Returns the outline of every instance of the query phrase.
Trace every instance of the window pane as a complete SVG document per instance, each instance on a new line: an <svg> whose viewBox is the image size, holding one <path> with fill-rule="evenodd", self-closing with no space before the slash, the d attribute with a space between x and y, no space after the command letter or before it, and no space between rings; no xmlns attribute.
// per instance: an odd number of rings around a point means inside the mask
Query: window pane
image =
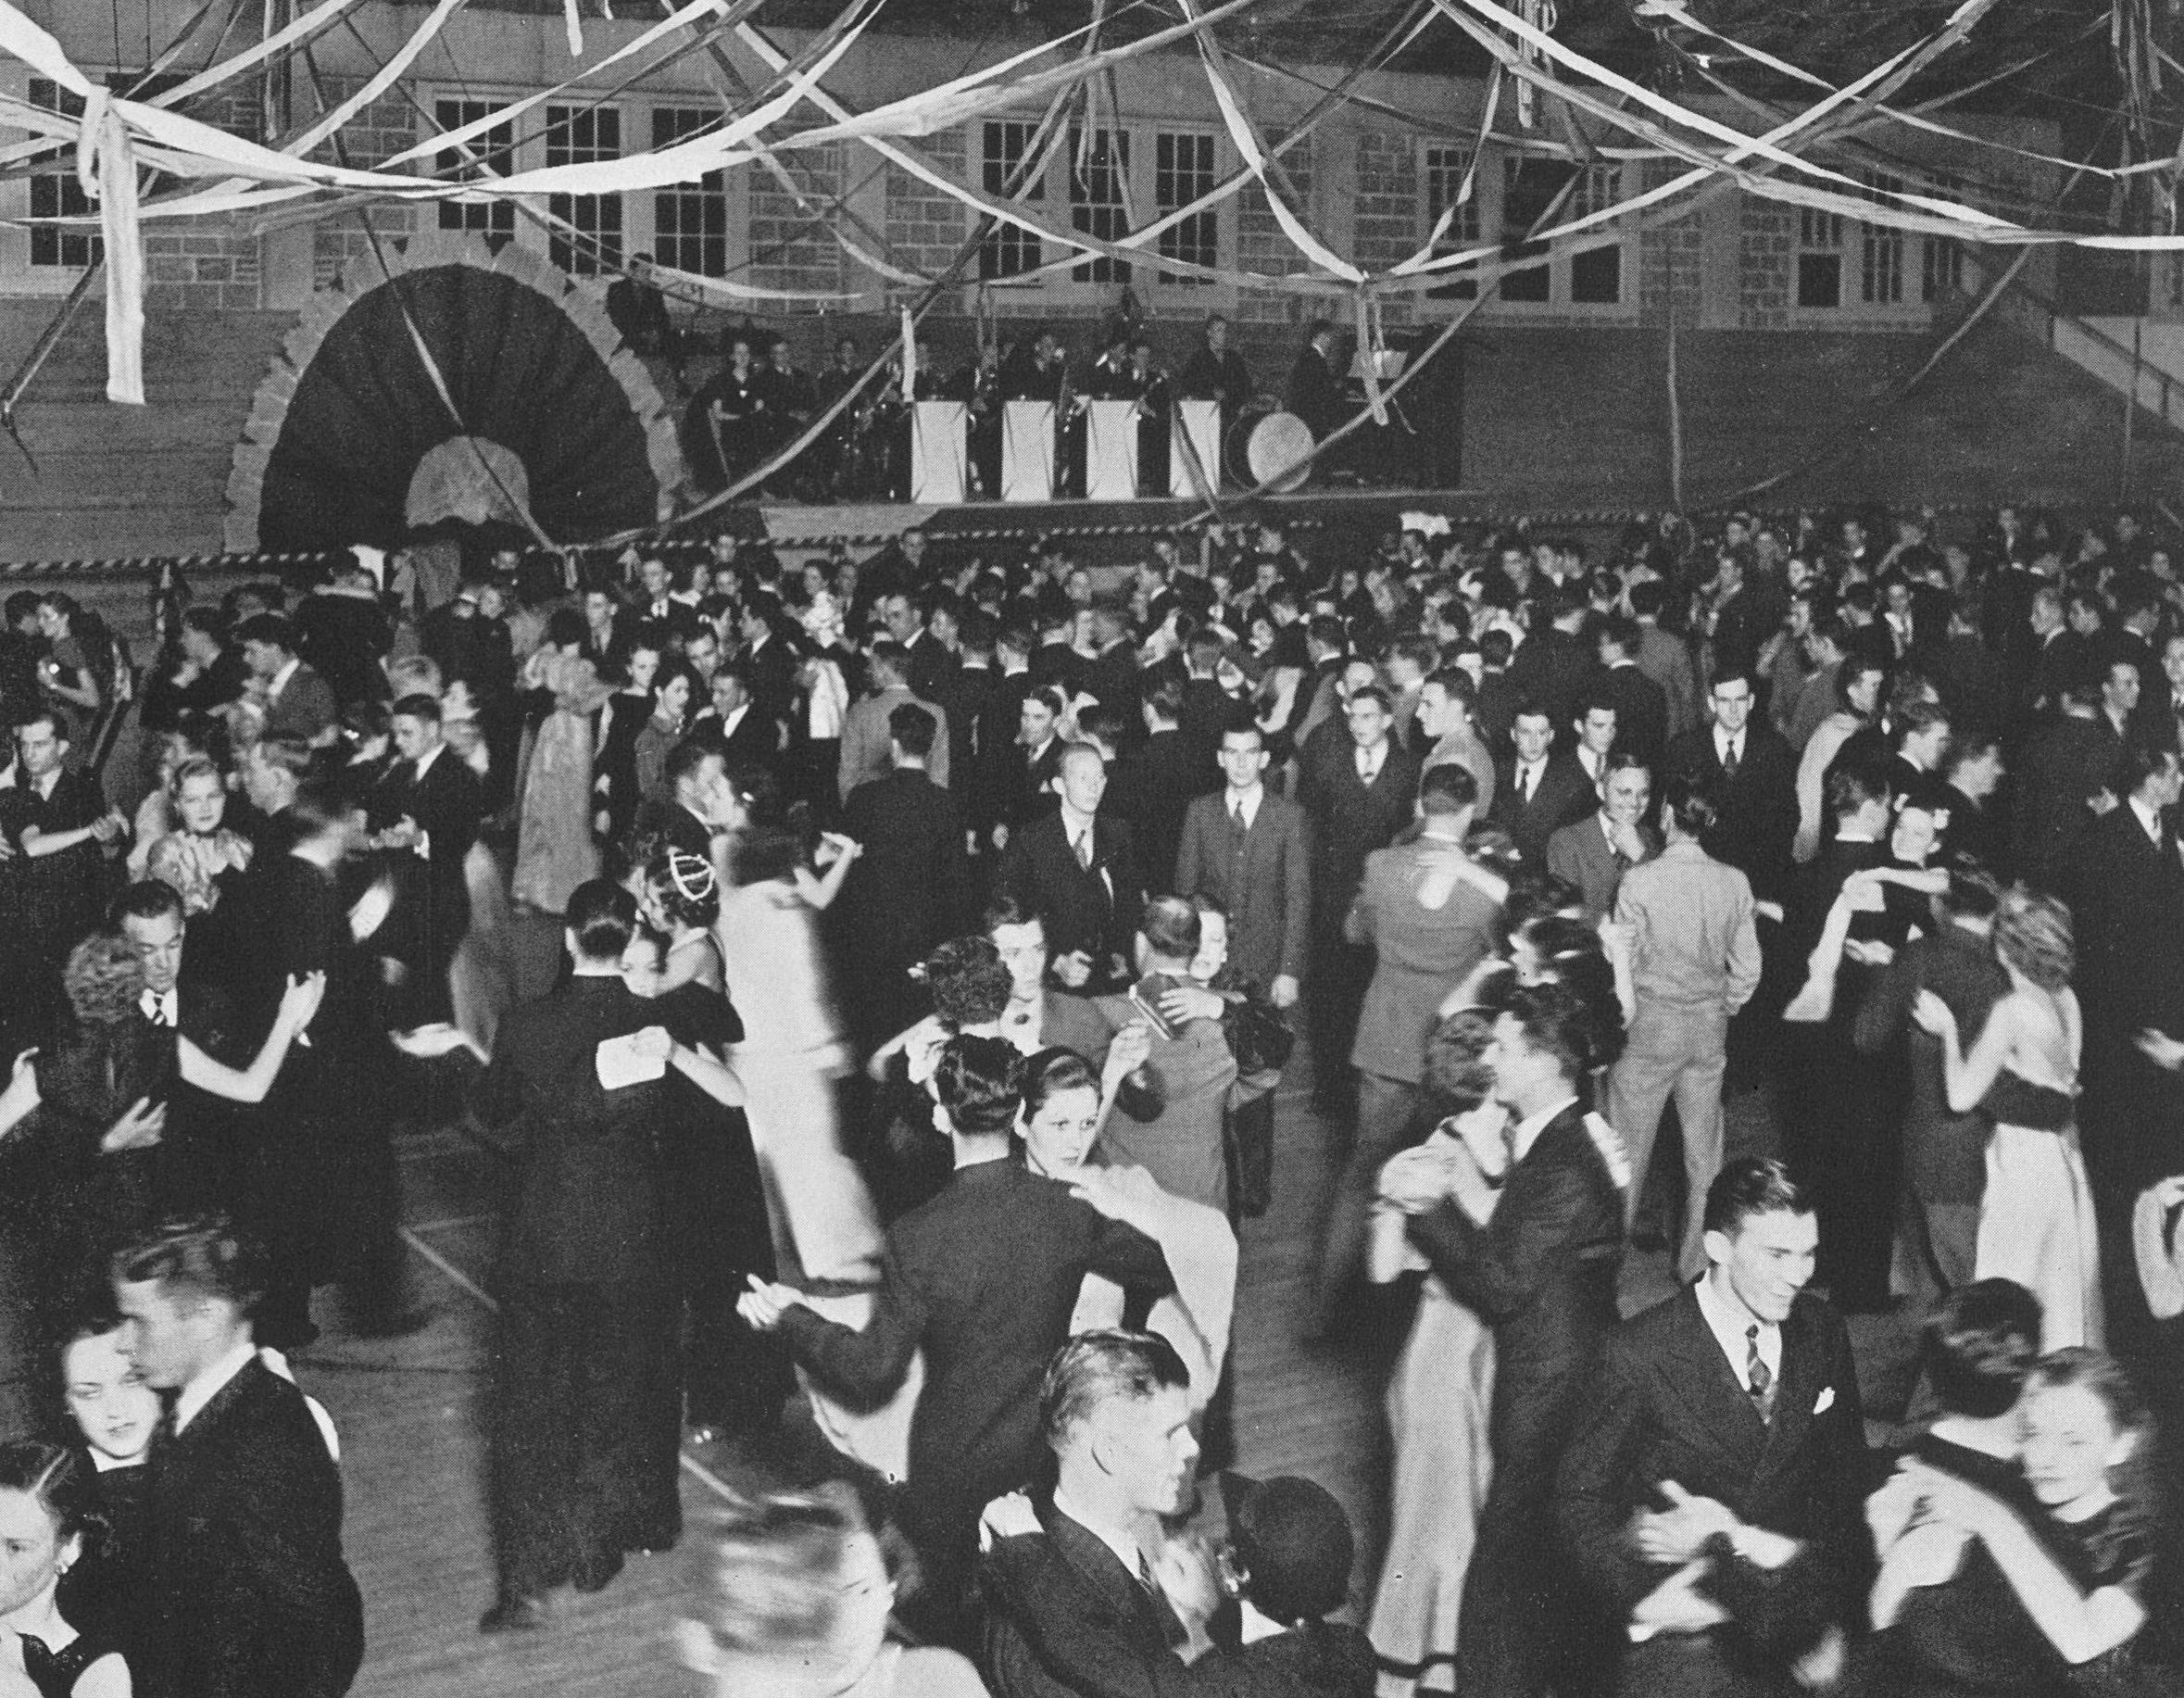
<svg viewBox="0 0 2184 1698"><path fill-rule="evenodd" d="M575 275L596 275L602 270L619 270L622 258L623 208L621 195L548 195L549 216L574 227L575 236L557 229L548 239L551 262ZM545 160L548 167L598 162L621 157L621 114L617 108L548 106Z"/></svg>
<svg viewBox="0 0 2184 1698"><path fill-rule="evenodd" d="M1423 155L1425 228L1421 233L1422 241L1438 227L1443 215L1456 202L1474 157L1472 149L1453 146L1427 146ZM1472 197L1456 208L1442 239L1434 245L1437 254L1459 251L1477 245L1481 235L1480 193L1475 181ZM1462 276L1428 292L1430 299L1475 298L1478 285L1475 277Z"/></svg>
<svg viewBox="0 0 2184 1698"><path fill-rule="evenodd" d="M1111 242L1128 233L1129 226L1123 194L1129 153L1127 133L1102 129L1086 133L1073 126L1069 134L1069 175L1072 229ZM1098 283L1129 283L1132 267L1127 263L1101 256L1072 268L1073 281Z"/></svg>
<svg viewBox="0 0 2184 1698"><path fill-rule="evenodd" d="M1806 253L1799 255L1797 279L1797 305L1801 308L1832 308L1840 306L1841 258L1838 254Z"/></svg>
<svg viewBox="0 0 2184 1698"><path fill-rule="evenodd" d="M728 267L728 212L724 173L714 170L696 182L679 184L654 195L654 258L665 266L706 276L725 276ZM704 108L655 107L651 115L652 146L661 149L713 128L721 113Z"/></svg>
<svg viewBox="0 0 2184 1698"><path fill-rule="evenodd" d="M501 122L459 146L434 154L433 174L447 179L470 180L483 175L508 175L514 139L512 124ZM444 230L480 233L496 250L514 235L515 208L510 202L468 205L442 201L437 206L438 229ZM483 119L502 103L443 98L435 103L434 120L443 133Z"/></svg>
<svg viewBox="0 0 2184 1698"><path fill-rule="evenodd" d="M1888 305L1901 303L1903 294L1904 243L1902 232L1876 225L1864 225L1861 232L1861 295L1864 304ZM1862 174L1868 188L1878 194L1895 194L1903 188L1902 179L1887 173L1866 172Z"/></svg>
<svg viewBox="0 0 2184 1698"><path fill-rule="evenodd" d="M982 184L987 194L1006 197L1017 193L1017 178L1022 171L1036 126L1024 120L988 120L982 125L981 158ZM979 276L989 279L1018 275L1036 269L1043 262L1043 245L1039 236L1013 225L999 224L980 245ZM1044 199L1044 177L1023 186L1020 197L1027 202Z"/></svg>
<svg viewBox="0 0 2184 1698"><path fill-rule="evenodd" d="M1582 304L1614 304L1620 301L1621 249L1619 245L1612 245L1579 252L1571 259L1571 300Z"/></svg>
<svg viewBox="0 0 2184 1698"><path fill-rule="evenodd" d="M1155 204L1162 215L1191 204L1214 189L1214 139L1211 134L1165 133L1156 136ZM1156 250L1161 257L1211 267L1219 265L1217 212L1210 208L1181 220L1156 238ZM1160 282L1175 284L1211 284L1211 279L1162 272Z"/></svg>
<svg viewBox="0 0 2184 1698"><path fill-rule="evenodd" d="M62 171L35 173L30 180L30 215L32 219L85 216L94 209L82 188L74 169L74 150L71 146L35 157L32 167L51 162L64 166ZM34 267L79 270L95 261L103 252L99 237L90 230L32 225L30 233L30 263ZM82 97L45 79L31 79L29 88L30 102L35 107L70 118L81 118L85 106Z"/></svg>
<svg viewBox="0 0 2184 1698"><path fill-rule="evenodd" d="M1525 233L1542 220L1574 170L1570 166L1552 160L1512 157L1504 160L1504 192L1500 237L1503 258L1516 258L1545 251L1545 244L1525 240ZM1500 283L1500 295L1509 301L1538 303L1550 299L1550 270L1544 264L1505 273Z"/></svg>

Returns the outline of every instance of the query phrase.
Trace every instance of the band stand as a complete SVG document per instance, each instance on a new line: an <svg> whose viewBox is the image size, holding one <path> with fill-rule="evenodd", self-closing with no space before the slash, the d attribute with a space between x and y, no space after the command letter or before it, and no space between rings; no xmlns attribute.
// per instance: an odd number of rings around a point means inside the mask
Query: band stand
<svg viewBox="0 0 2184 1698"><path fill-rule="evenodd" d="M1093 400L1087 404L1086 497L1095 500L1124 500L1137 497L1139 406L1135 400Z"/></svg>
<svg viewBox="0 0 2184 1698"><path fill-rule="evenodd" d="M968 454L968 407L961 401L918 401L912 409L910 499L917 504L960 505L965 499Z"/></svg>
<svg viewBox="0 0 2184 1698"><path fill-rule="evenodd" d="M1016 503L1045 502L1053 499L1056 408L1053 402L1016 400L1003 404L1002 500Z"/></svg>

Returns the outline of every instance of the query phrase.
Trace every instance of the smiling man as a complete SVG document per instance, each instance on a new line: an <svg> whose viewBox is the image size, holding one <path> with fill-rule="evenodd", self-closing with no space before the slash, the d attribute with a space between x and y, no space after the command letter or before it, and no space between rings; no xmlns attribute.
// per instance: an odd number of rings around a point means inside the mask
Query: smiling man
<svg viewBox="0 0 2184 1698"><path fill-rule="evenodd" d="M1843 1622L1857 1618L1865 1437L1848 1333L1833 1308L1805 1289L1813 1277L1819 1231L1813 1207L1776 1162L1748 1158L1726 1165L1708 1192L1704 1216L1707 1271L1696 1283L1626 1324L1609 1340L1602 1372L1564 1455L1556 1497L1562 1538L1580 1573L1628 1634L1616 1692L1627 1698L1673 1698L1698 1692L1727 1698L1826 1687L1841 1668Z"/></svg>

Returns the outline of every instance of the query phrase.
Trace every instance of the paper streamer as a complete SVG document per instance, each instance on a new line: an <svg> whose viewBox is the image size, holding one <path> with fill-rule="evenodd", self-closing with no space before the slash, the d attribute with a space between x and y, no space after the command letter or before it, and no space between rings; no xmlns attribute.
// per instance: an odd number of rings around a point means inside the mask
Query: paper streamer
<svg viewBox="0 0 2184 1698"><path fill-rule="evenodd" d="M143 405L144 274L144 265L138 209L137 169L131 137L107 91L95 88L88 98L77 151L77 176L84 194L99 202L107 275L105 321L108 360L107 398L117 403Z"/></svg>

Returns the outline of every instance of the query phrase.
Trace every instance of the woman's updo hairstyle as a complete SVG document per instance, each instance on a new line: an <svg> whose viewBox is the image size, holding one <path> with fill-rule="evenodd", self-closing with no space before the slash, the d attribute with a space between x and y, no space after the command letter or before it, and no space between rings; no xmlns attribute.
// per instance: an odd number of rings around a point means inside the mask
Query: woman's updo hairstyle
<svg viewBox="0 0 2184 1698"><path fill-rule="evenodd" d="M944 941L928 955L921 969L936 1017L953 1032L997 1020L1004 1013L1012 995L1013 978L991 939L985 935L972 934Z"/></svg>

